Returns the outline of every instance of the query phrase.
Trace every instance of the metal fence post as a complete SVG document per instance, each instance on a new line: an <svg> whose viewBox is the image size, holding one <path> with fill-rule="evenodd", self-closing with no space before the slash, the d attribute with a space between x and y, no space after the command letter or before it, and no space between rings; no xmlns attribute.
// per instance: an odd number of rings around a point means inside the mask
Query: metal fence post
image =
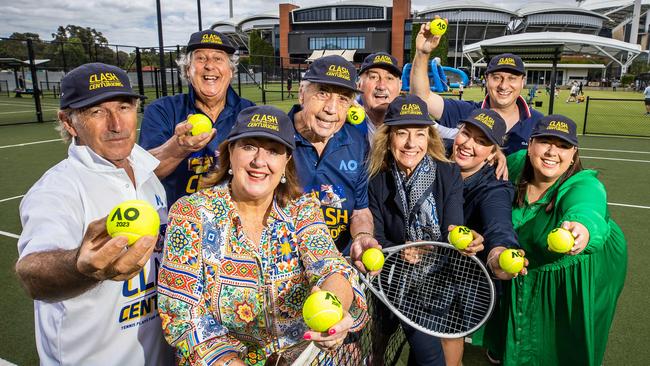
<svg viewBox="0 0 650 366"><path fill-rule="evenodd" d="M31 39L28 39L27 42L30 65L29 65L32 78L32 84L34 100L35 104L37 121L39 122L43 122L43 115L40 97L40 89L38 83L36 67L35 60L35 55L33 47L33 43Z"/></svg>
<svg viewBox="0 0 650 366"><path fill-rule="evenodd" d="M170 79L171 89L172 95L175 95L175 88L174 75L173 60L173 56L172 52L169 53L170 67Z"/></svg>
<svg viewBox="0 0 650 366"><path fill-rule="evenodd" d="M182 72L178 66L177 64L178 76L178 88L179 94L182 94L183 92L182 78L181 76ZM180 57L181 52L180 51L180 45L177 45L176 48L177 52L176 56L177 58Z"/></svg>
<svg viewBox="0 0 650 366"><path fill-rule="evenodd" d="M584 136L587 132L586 130L588 113L589 107L590 96L587 96L586 101L584 118L583 125L583 129L582 133Z"/></svg>
<svg viewBox="0 0 650 366"><path fill-rule="evenodd" d="M142 64L140 48L136 46L135 50L136 56L136 70L138 85L138 87L140 95L145 95L144 83L143 78ZM144 112L144 100L142 104L141 102L141 111Z"/></svg>
<svg viewBox="0 0 650 366"><path fill-rule="evenodd" d="M264 62L263 56L262 55L261 70L261 79L260 84L262 95L262 103L265 104L266 104L266 95L264 83L264 77L265 73ZM254 73L253 76L254 78Z"/></svg>

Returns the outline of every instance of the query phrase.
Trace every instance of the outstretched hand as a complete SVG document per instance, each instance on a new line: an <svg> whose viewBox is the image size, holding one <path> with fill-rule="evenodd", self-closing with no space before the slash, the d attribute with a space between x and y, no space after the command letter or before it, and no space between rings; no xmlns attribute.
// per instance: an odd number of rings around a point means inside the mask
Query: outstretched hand
<svg viewBox="0 0 650 366"><path fill-rule="evenodd" d="M430 22L426 22L421 26L419 31L417 35L415 44L417 52L425 54L429 54L438 47L441 37L437 35L433 35L430 30ZM435 16L435 19L439 19L439 16ZM444 19L447 24L449 20Z"/></svg>

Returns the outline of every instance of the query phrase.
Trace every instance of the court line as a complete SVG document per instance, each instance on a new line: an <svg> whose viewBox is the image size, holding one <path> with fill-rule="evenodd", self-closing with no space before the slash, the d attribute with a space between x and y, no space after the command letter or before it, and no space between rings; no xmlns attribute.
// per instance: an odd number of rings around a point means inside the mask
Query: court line
<svg viewBox="0 0 650 366"><path fill-rule="evenodd" d="M0 366L17 366L17 365L3 359L0 359Z"/></svg>
<svg viewBox="0 0 650 366"><path fill-rule="evenodd" d="M608 149L588 148L581 147L578 149L583 150L595 151L610 152L620 152L625 153L644 154L650 154L650 152L646 151L638 151L624 150Z"/></svg>
<svg viewBox="0 0 650 366"><path fill-rule="evenodd" d="M4 112L0 112L1 115L8 114L26 113L30 113L35 112L32 110L28 110L24 111L14 111ZM44 109L41 111L54 111L59 109L57 108L53 108L49 109Z"/></svg>
<svg viewBox="0 0 650 366"><path fill-rule="evenodd" d="M3 199L0 199L0 203L7 201L8 201L24 197L24 195L18 195L20 196L16 196Z"/></svg>
<svg viewBox="0 0 650 366"><path fill-rule="evenodd" d="M44 140L38 141L25 143L10 145L0 146L0 149L15 147L18 147L32 145L46 143L58 141L60 142L62 141L61 138L56 138L58 139Z"/></svg>
<svg viewBox="0 0 650 366"><path fill-rule="evenodd" d="M650 160L643 160L631 159L611 158L603 157L585 156L580 156L581 159L586 159L605 160L620 161L631 162L650 163Z"/></svg>
<svg viewBox="0 0 650 366"><path fill-rule="evenodd" d="M3 231L0 231L0 235L5 236L16 239L20 238L18 237L20 236L12 233L11 233Z"/></svg>

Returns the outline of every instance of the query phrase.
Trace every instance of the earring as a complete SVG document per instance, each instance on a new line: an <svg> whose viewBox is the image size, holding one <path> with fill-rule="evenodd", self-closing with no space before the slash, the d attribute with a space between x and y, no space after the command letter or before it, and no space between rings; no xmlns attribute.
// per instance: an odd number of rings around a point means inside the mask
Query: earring
<svg viewBox="0 0 650 366"><path fill-rule="evenodd" d="M284 174L281 176L280 183L282 184L286 183L287 180Z"/></svg>
<svg viewBox="0 0 650 366"><path fill-rule="evenodd" d="M229 175L233 175L233 171L232 168L229 168L227 172Z"/></svg>

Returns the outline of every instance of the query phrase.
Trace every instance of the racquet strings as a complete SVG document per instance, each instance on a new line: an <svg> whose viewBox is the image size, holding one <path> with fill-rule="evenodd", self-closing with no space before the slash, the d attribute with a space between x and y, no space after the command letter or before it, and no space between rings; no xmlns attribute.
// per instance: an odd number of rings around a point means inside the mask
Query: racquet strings
<svg viewBox="0 0 650 366"><path fill-rule="evenodd" d="M406 248L388 255L384 266L377 279L380 291L391 304L407 318L422 327L441 334L468 334L480 326L486 319L492 307L492 287L486 274L478 263L454 249L446 247L429 245Z"/></svg>

